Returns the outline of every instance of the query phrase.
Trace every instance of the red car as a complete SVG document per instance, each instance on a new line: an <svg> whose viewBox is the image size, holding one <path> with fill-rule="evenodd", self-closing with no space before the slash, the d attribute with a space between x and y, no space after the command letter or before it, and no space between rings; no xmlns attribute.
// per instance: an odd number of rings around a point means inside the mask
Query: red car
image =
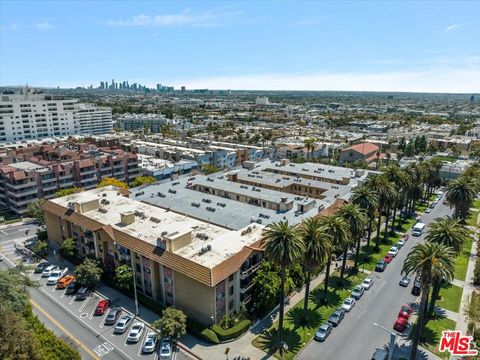
<svg viewBox="0 0 480 360"><path fill-rule="evenodd" d="M384 258L383 260L387 263L390 263L393 259L393 257L391 255L387 254Z"/></svg>
<svg viewBox="0 0 480 360"><path fill-rule="evenodd" d="M95 315L102 315L106 312L109 307L110 303L109 300L103 299L99 301L95 310Z"/></svg>
<svg viewBox="0 0 480 360"><path fill-rule="evenodd" d="M407 328L408 324L408 320L402 317L398 317L395 322L393 327L394 329L395 330L400 332L403 333L403 331Z"/></svg>
<svg viewBox="0 0 480 360"><path fill-rule="evenodd" d="M404 241L408 241L409 237L409 235L408 234L404 234L402 237L402 238Z"/></svg>
<svg viewBox="0 0 480 360"><path fill-rule="evenodd" d="M407 304L403 304L398 314L398 318L404 318L407 320L408 320L413 312L413 309Z"/></svg>

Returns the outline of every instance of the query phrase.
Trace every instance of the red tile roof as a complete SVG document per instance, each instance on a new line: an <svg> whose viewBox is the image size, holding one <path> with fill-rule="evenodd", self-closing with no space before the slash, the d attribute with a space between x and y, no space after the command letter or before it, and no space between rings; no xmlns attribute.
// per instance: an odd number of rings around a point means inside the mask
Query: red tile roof
<svg viewBox="0 0 480 360"><path fill-rule="evenodd" d="M350 147L344 150L353 150L362 154L366 155L372 153L370 152L375 152L379 151L379 147L376 145L371 143L365 142L366 143L361 143Z"/></svg>

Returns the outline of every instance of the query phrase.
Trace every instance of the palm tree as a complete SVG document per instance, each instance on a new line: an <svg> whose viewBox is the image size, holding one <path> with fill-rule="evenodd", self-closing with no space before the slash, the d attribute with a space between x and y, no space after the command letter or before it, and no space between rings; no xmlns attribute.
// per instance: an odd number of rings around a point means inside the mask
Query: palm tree
<svg viewBox="0 0 480 360"><path fill-rule="evenodd" d="M304 140L304 144L307 149L307 151L309 151L310 158L312 157L314 148L315 148L316 139L312 138L308 138Z"/></svg>
<svg viewBox="0 0 480 360"><path fill-rule="evenodd" d="M348 225L346 221L342 218L335 214L323 217L320 220L321 224L324 229L325 233L329 235L334 250L343 249L345 244L348 240L350 236ZM330 273L330 268L332 260L333 254L332 250L328 258L325 277L324 290L324 301L327 302L328 286L329 279Z"/></svg>
<svg viewBox="0 0 480 360"><path fill-rule="evenodd" d="M289 225L288 221L269 224L262 240L262 245L264 248L264 257L276 265L280 268L281 283L280 287L279 318L278 337L280 346L282 345L283 337L284 304L285 292L285 278L286 268L296 263L302 258L305 251L305 246L301 238L298 233L297 225Z"/></svg>
<svg viewBox="0 0 480 360"><path fill-rule="evenodd" d="M359 259L360 251L361 240L364 233L365 226L367 222L367 218L363 210L359 206L352 203L349 203L342 206L339 210L337 214L344 219L347 223L349 227L350 232L353 241L356 245L355 269L357 269ZM345 249L342 265L341 274L342 280L347 256L347 252Z"/></svg>
<svg viewBox="0 0 480 360"><path fill-rule="evenodd" d="M465 221L468 211L472 204L475 198L476 194L476 186L469 178L465 177L461 177L457 179L448 183L447 186L446 197L447 201L454 205L455 209L454 213L456 218L459 218L462 222Z"/></svg>
<svg viewBox="0 0 480 360"><path fill-rule="evenodd" d="M453 249L441 244L426 242L414 246L409 253L403 265L402 272L407 275L414 274L420 275L421 291L421 300L419 306L417 325L412 344L412 350L410 355L410 359L416 359L416 354L425 323L426 317L426 305L430 288L433 280L442 278L451 281L454 275L454 253Z"/></svg>
<svg viewBox="0 0 480 360"><path fill-rule="evenodd" d="M442 244L453 249L456 257L461 250L469 235L468 231L461 225L459 221L447 215L445 218L437 218L431 225L426 238L427 241L434 243ZM429 313L433 313L436 301L438 297L443 279L436 279L433 284L431 299L429 306Z"/></svg>
<svg viewBox="0 0 480 360"><path fill-rule="evenodd" d="M325 229L321 226L320 221L316 218L309 218L301 225L300 234L305 245L304 261L303 261L305 276L305 282L304 313L304 317L306 316L308 305L308 299L310 288L311 273L316 270L325 265L332 251L332 245L329 236L325 233Z"/></svg>
<svg viewBox="0 0 480 360"><path fill-rule="evenodd" d="M371 253L370 252L370 243L372 231L373 223L375 216L375 211L378 207L379 200L377 195L371 191L368 187L364 186L354 188L353 193L351 198L351 202L357 205L365 211L369 218L368 228L367 243L367 254Z"/></svg>
<svg viewBox="0 0 480 360"><path fill-rule="evenodd" d="M406 172L398 167L397 165L390 165L385 168L384 172L390 182L394 184L397 194L393 203L393 214L391 226L392 233L395 229L395 224L396 214L402 198L399 194L404 194L410 183L410 179Z"/></svg>

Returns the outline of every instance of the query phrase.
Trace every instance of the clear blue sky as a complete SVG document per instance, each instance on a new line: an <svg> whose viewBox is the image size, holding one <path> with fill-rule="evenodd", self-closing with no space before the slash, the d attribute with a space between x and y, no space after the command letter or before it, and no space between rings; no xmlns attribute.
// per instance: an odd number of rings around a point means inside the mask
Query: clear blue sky
<svg viewBox="0 0 480 360"><path fill-rule="evenodd" d="M158 83L199 88L252 89L378 90L459 92L480 92L480 1L422 2L387 1L285 2L268 1L236 2L96 1L37 1L27 2L2 0L0 4L0 85L30 84L34 86L97 86L100 80L126 80L153 85Z"/></svg>

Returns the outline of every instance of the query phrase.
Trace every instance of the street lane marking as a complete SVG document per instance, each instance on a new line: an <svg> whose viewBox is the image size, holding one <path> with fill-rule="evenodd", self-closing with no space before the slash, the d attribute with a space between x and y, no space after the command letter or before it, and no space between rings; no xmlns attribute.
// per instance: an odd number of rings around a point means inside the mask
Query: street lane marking
<svg viewBox="0 0 480 360"><path fill-rule="evenodd" d="M80 307L78 311L81 313L82 313L84 308L85 308L89 301L90 301L91 297L90 296L86 298L88 299L85 299L83 303Z"/></svg>
<svg viewBox="0 0 480 360"><path fill-rule="evenodd" d="M59 323L52 317L39 305L32 299L30 299L30 301L35 308L39 311L46 317L62 331L68 336L76 343L87 353L94 359L101 359L81 342L68 331Z"/></svg>
<svg viewBox="0 0 480 360"><path fill-rule="evenodd" d="M98 356L102 357L114 350L114 349L113 345L108 342L103 342L103 343L93 348L92 348L95 353L97 353Z"/></svg>
<svg viewBox="0 0 480 360"><path fill-rule="evenodd" d="M8 236L8 233L4 232L6 231L0 230L0 232L7 236Z"/></svg>

